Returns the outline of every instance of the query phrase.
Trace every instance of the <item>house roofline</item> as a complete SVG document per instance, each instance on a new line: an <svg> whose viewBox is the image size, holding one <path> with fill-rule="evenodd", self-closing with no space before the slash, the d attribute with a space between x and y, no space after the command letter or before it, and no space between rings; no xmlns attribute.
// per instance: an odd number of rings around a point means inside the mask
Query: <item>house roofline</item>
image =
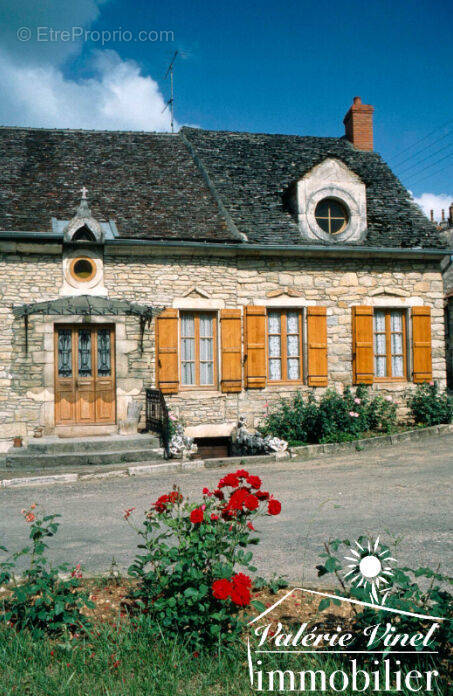
<svg viewBox="0 0 453 696"><path fill-rule="evenodd" d="M180 251L189 251L225 255L270 256L275 255L335 258L340 257L345 258L352 257L379 258L438 259L449 257L452 253L451 249L386 247L333 245L284 245L252 244L243 242L231 243L207 242L180 240L156 240L125 238L117 238L112 240L106 239L104 243L105 247L118 248L138 247L142 252L146 249L152 250L171 249L175 252ZM0 241L19 242L63 242L62 235L53 233L21 231L0 231Z"/></svg>

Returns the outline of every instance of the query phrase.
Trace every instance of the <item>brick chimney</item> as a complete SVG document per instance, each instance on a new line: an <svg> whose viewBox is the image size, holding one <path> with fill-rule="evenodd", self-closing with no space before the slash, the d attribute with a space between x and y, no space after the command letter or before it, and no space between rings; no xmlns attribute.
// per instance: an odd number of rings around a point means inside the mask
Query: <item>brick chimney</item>
<svg viewBox="0 0 453 696"><path fill-rule="evenodd" d="M347 139L353 144L355 148L366 151L373 151L373 115L374 107L366 104L362 104L361 98L357 96L353 98L353 103L348 111L343 121L345 128L345 134Z"/></svg>

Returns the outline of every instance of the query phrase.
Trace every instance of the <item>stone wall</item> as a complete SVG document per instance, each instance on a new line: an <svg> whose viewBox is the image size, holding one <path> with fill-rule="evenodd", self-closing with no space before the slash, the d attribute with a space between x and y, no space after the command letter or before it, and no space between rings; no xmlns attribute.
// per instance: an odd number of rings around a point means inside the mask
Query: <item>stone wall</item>
<svg viewBox="0 0 453 696"><path fill-rule="evenodd" d="M437 264L425 262L356 260L335 260L263 257L215 258L200 256L158 256L154 250L153 255L114 255L110 252L104 255L104 282L110 297L126 299L144 304L216 309L266 303L276 306L317 304L327 307L328 329L329 384L338 388L351 383L351 306L358 304L405 307L429 304L432 309L433 376L444 386L445 382L444 318L442 277ZM48 247L48 253L24 253L31 247L10 245L11 253L0 253L0 449L8 449L14 435L32 436L34 426L41 425L51 432L54 422L53 367L53 324L81 320L76 317L30 317L29 354L24 353L24 322L14 318L10 307L23 303L59 298L63 280L61 246ZM168 398L171 408L190 424L234 422L240 414L249 414L249 422L257 422L271 404L295 388L270 386L265 389L225 395L217 391L183 392ZM132 317L106 317L101 320L116 324L116 339L118 418L124 417L130 398L144 398L144 386L155 386L154 326L145 332L144 353L139 351L139 323ZM392 393L400 401L413 386L407 383L378 384L372 388Z"/></svg>

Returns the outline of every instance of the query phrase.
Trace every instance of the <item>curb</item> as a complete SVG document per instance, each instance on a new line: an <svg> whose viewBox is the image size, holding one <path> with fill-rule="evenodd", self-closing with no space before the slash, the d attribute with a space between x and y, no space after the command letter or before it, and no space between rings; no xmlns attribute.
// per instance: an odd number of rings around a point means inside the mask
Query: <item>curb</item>
<svg viewBox="0 0 453 696"><path fill-rule="evenodd" d="M453 432L453 423L405 431L398 434L374 437L350 442L300 446L292 448L287 452L267 455L248 456L212 459L179 461L154 464L146 464L130 466L125 469L94 473L72 473L13 478L0 480L0 488L13 488L30 486L51 485L61 483L74 483L80 481L100 480L114 478L118 478L174 472L181 473L205 468L209 469L229 466L264 464L279 461L292 460L296 463L323 456L330 456L337 453L353 452L395 445L403 442L420 440L442 434Z"/></svg>

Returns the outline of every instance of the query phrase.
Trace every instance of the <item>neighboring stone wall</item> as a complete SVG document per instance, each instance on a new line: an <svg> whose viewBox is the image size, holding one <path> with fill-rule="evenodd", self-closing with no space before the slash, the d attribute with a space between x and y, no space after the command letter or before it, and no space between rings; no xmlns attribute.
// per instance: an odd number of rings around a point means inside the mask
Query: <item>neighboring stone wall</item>
<svg viewBox="0 0 453 696"><path fill-rule="evenodd" d="M431 305L432 311L433 377L445 385L445 350L442 276L435 263L399 261L292 259L266 257L229 259L197 256L158 256L155 251L153 256L114 256L110 253L104 256L104 281L110 297L127 299L145 304L171 306L183 298L188 306L191 301L220 308L259 304L275 291L288 291L281 298L282 305L293 294L300 294L300 305L317 304L328 307L329 384L338 388L351 383L351 306L358 303L391 306ZM14 320L11 307L18 304L58 298L63 283L61 247L56 246L46 254L26 253L24 246L15 253L0 253L0 451L9 447L14 435L31 436L36 425L44 425L48 432L54 425L53 364L53 323L58 322L82 321L75 317L30 317L29 354L24 356L24 320ZM192 425L210 422L236 421L240 414L249 414L249 424L258 422L269 406L294 387L273 387L226 395L217 391L183 392L167 399L174 411ZM139 323L134 317L106 317L101 320L116 324L116 339L118 418L123 418L131 398L144 399L144 386L155 386L155 360L154 327L145 331L143 355L139 349ZM414 385L401 383L374 387L401 399Z"/></svg>

